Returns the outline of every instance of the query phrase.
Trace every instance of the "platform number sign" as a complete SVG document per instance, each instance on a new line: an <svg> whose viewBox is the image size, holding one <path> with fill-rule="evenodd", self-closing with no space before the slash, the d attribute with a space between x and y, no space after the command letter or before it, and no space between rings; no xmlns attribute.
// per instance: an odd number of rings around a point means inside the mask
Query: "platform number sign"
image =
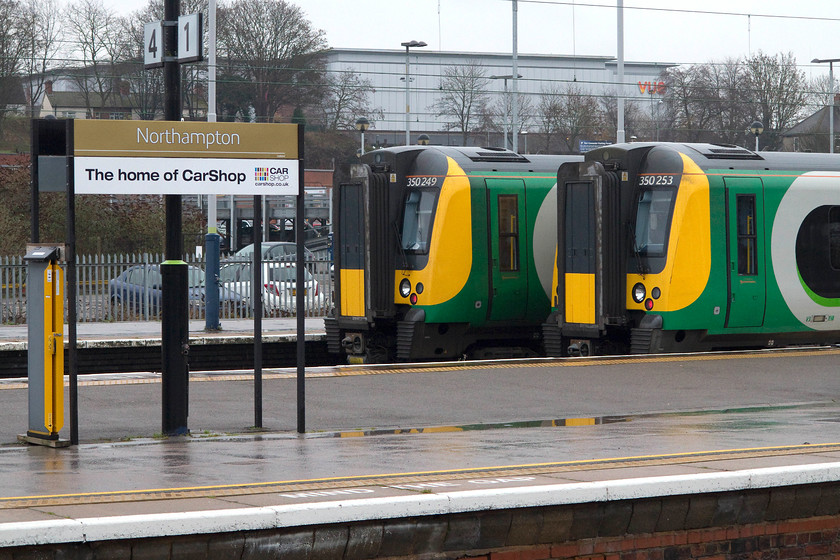
<svg viewBox="0 0 840 560"><path fill-rule="evenodd" d="M165 24L162 20L144 24L144 65L146 69L158 68L164 66L164 25L176 26L178 39L177 54L177 62L182 63L194 62L203 60L203 19L200 13L179 16L178 21Z"/></svg>
<svg viewBox="0 0 840 560"><path fill-rule="evenodd" d="M203 59L202 55L203 51L202 46L203 42L202 15L199 13L179 16L178 21L178 62L185 63L199 61Z"/></svg>
<svg viewBox="0 0 840 560"><path fill-rule="evenodd" d="M144 24L144 67L147 69L163 67L163 56L164 52L163 45L163 21L157 21Z"/></svg>

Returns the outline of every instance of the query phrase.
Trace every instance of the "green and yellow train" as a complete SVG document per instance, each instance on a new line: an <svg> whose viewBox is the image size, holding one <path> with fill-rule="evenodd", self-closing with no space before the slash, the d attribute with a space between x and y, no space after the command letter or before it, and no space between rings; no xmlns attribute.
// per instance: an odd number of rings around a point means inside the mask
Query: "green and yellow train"
<svg viewBox="0 0 840 560"><path fill-rule="evenodd" d="M564 162L583 160L581 156L530 156L499 149L426 146L408 146L368 152L339 183L333 194L335 281L335 311L325 322L329 351L346 355L350 362L380 362L542 354L541 328L549 311L556 245L556 172Z"/></svg>
<svg viewBox="0 0 840 560"><path fill-rule="evenodd" d="M736 347L771 347L784 345L840 342L840 155L756 152L734 146L701 144L632 143L603 147L586 154L585 161L561 165L558 174L557 260L553 282L553 310L543 329L547 354L552 355L628 352L639 353L692 351Z"/></svg>

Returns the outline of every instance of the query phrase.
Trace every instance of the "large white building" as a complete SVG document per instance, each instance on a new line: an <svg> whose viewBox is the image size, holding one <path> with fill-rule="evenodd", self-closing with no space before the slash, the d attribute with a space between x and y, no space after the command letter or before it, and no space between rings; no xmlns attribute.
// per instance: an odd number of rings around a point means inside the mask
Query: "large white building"
<svg viewBox="0 0 840 560"><path fill-rule="evenodd" d="M543 92L551 89L563 91L569 84L575 84L583 92L597 96L624 94L625 98L651 103L657 101L664 92L664 85L660 81L662 71L674 64L661 63L625 62L623 88L618 82L618 62L614 57L519 54L517 58L517 88L520 95L529 96L536 107ZM460 144L460 137L456 132L445 133L445 119L436 115L433 107L440 97L440 84L446 68L454 66L481 65L486 77L496 76L488 85L492 103L502 98L506 87L509 92L513 90L513 68L512 55L508 53L465 53L436 51L426 48L409 48L409 118L413 144L420 133L427 133L435 144ZM331 49L328 54L328 72L354 71L371 82L374 90L370 105L383 112L383 118L376 119L368 133L367 142L376 145L405 144L406 94L405 90L406 50ZM473 143L485 145L500 138L472 138ZM531 123L519 120L536 132L536 123L531 115Z"/></svg>

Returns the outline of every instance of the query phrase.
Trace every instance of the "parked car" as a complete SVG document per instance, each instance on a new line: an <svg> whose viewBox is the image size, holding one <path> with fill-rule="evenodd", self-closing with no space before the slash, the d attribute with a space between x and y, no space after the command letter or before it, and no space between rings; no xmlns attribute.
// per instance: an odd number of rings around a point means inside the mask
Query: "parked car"
<svg viewBox="0 0 840 560"><path fill-rule="evenodd" d="M267 262L263 264L261 281L263 285L262 290L263 304L265 309L273 314L288 315L295 314L297 307L297 266L291 263L281 262ZM251 262L225 262L220 268L219 278L221 285L235 292L248 302L251 298L252 266ZM326 304L324 295L319 284L308 270L304 269L304 286L305 309L309 312L323 310Z"/></svg>
<svg viewBox="0 0 840 560"><path fill-rule="evenodd" d="M297 251L297 247L296 243L290 242L261 242L262 261L283 261L288 262L296 260ZM253 261L254 244L249 244L236 252L230 260L235 261ZM305 248L305 261L311 261L315 260L315 256L313 252Z"/></svg>
<svg viewBox="0 0 840 560"><path fill-rule="evenodd" d="M136 265L128 268L108 283L110 300L113 304L126 306L134 311L155 315L160 312L162 293L162 277L159 265ZM188 301L191 309L198 309L203 305L205 298L204 271L198 267L188 266ZM220 286L219 291L220 304L234 304L242 302L243 298L236 291Z"/></svg>

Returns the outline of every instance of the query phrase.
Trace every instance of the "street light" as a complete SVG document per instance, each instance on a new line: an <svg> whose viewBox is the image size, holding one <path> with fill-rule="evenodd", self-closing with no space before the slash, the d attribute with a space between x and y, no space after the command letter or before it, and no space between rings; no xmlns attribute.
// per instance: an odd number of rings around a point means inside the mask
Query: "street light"
<svg viewBox="0 0 840 560"><path fill-rule="evenodd" d="M829 153L834 153L834 89L833 66L833 62L840 61L840 58L828 59L819 59L815 58L810 62L815 63L822 63L829 62L829 68L830 91L829 110L830 108L829 117Z"/></svg>
<svg viewBox="0 0 840 560"><path fill-rule="evenodd" d="M760 121L755 121L750 125L749 130L755 137L755 151L758 152L759 150L759 135L761 135L764 129L763 125Z"/></svg>
<svg viewBox="0 0 840 560"><path fill-rule="evenodd" d="M507 83L509 79L513 79L513 75L491 75L489 79L500 79L504 80L504 121L503 125L504 137L504 148L509 149L508 140L508 129L509 119L508 108ZM521 78L523 76L517 73L517 78Z"/></svg>
<svg viewBox="0 0 840 560"><path fill-rule="evenodd" d="M369 128L370 124L369 120L364 117L361 117L356 120L355 125L356 129L360 131L361 135L361 145L360 154L363 155L364 153L364 145L365 147L364 139L365 131Z"/></svg>
<svg viewBox="0 0 840 560"><path fill-rule="evenodd" d="M401 46L405 47L406 53L405 80L405 95L406 105L405 118L406 132L405 145L410 145L410 110L409 91L410 85L409 70L410 66L409 53L409 49L413 47L423 47L428 46L426 42L413 40L406 42L402 42Z"/></svg>

